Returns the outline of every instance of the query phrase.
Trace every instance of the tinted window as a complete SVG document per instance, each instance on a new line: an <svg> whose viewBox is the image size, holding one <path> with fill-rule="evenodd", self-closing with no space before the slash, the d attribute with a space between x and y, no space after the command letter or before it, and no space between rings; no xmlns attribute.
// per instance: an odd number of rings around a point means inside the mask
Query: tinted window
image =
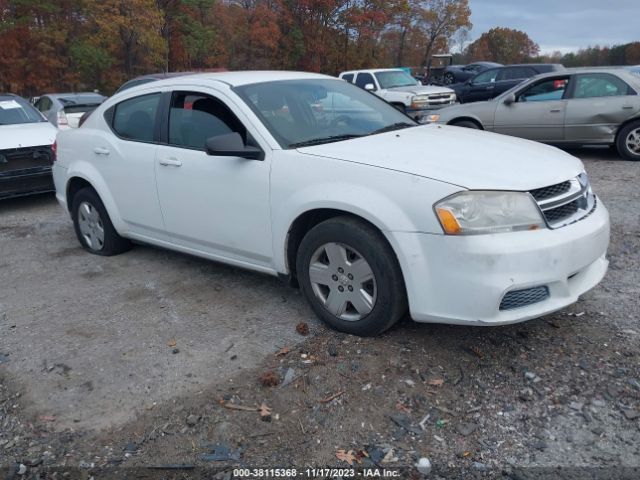
<svg viewBox="0 0 640 480"><path fill-rule="evenodd" d="M174 92L169 115L169 144L179 146L204 150L206 141L209 138L234 132L238 132L246 141L246 130L241 123L224 103L212 97L198 93L184 92Z"/></svg>
<svg viewBox="0 0 640 480"><path fill-rule="evenodd" d="M375 86L375 82L372 75L368 73L359 73L356 80L356 85L359 87L364 89L367 84L371 84Z"/></svg>
<svg viewBox="0 0 640 480"><path fill-rule="evenodd" d="M527 89L519 95L518 100L520 102L544 101L559 100L563 98L569 81L569 77L564 77L562 78L554 78L542 81L535 84Z"/></svg>
<svg viewBox="0 0 640 480"><path fill-rule="evenodd" d="M154 130L156 115L160 98L160 93L136 97L126 100L118 104L115 109L113 121L113 130L120 136L126 139L145 142L152 142L154 139Z"/></svg>
<svg viewBox="0 0 640 480"><path fill-rule="evenodd" d="M473 84L488 83L495 82L499 71L498 69L492 69L479 74L474 77L472 82Z"/></svg>
<svg viewBox="0 0 640 480"><path fill-rule="evenodd" d="M351 83L353 83L354 74L346 74L342 76L342 79Z"/></svg>
<svg viewBox="0 0 640 480"><path fill-rule="evenodd" d="M7 96L0 96L0 125L18 124L44 122L47 121L33 106L23 99L19 97Z"/></svg>
<svg viewBox="0 0 640 480"><path fill-rule="evenodd" d="M499 80L506 80L504 81L513 80L518 80L530 78L536 74L534 70L530 68L526 67L511 67L503 69L500 73Z"/></svg>
<svg viewBox="0 0 640 480"><path fill-rule="evenodd" d="M590 98L612 96L622 96L630 94L629 87L624 81L615 76L608 74L587 74L577 76L574 98Z"/></svg>

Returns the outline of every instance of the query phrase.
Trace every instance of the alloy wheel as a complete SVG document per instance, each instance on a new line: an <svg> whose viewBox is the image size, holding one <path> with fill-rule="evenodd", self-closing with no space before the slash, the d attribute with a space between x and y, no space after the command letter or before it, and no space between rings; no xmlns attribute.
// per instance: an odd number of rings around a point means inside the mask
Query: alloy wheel
<svg viewBox="0 0 640 480"><path fill-rule="evenodd" d="M640 128L636 128L630 132L627 136L625 144L626 144L628 150L634 154L640 155Z"/></svg>
<svg viewBox="0 0 640 480"><path fill-rule="evenodd" d="M312 289L316 297L329 312L340 319L348 321L358 321L368 315L374 308L377 297L377 288L375 276L369 264L359 252L344 244L332 242L325 244L318 248L312 256L309 266L309 277Z"/></svg>

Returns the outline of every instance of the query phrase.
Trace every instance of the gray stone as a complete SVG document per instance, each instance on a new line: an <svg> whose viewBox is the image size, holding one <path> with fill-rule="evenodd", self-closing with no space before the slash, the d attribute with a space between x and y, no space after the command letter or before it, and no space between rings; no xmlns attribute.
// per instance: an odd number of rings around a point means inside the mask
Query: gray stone
<svg viewBox="0 0 640 480"><path fill-rule="evenodd" d="M456 425L456 431L460 434L464 436L467 436L473 433L478 427L478 425L473 423L469 423L463 422L465 423L460 423Z"/></svg>
<svg viewBox="0 0 640 480"><path fill-rule="evenodd" d="M192 414L186 418L186 422L188 426L192 427L196 425L198 423L199 419L200 418L196 415Z"/></svg>

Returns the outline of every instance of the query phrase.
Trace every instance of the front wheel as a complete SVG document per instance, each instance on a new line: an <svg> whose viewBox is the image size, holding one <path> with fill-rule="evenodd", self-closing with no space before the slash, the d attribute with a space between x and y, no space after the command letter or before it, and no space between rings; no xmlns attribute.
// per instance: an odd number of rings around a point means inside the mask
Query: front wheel
<svg viewBox="0 0 640 480"><path fill-rule="evenodd" d="M622 129L618 135L616 145L619 153L624 159L635 161L640 161L640 122L633 122Z"/></svg>
<svg viewBox="0 0 640 480"><path fill-rule="evenodd" d="M93 188L86 187L77 192L72 199L72 214L76 235L83 248L91 253L104 256L116 255L129 249L131 245L129 241L119 235L113 226L105 207L100 198Z"/></svg>
<svg viewBox="0 0 640 480"><path fill-rule="evenodd" d="M406 311L407 307L406 293L402 274L394 253L383 235L365 222L345 216L333 218L321 223L309 231L301 242L297 256L297 274L302 290L314 311L323 321L334 329L354 335L369 336L380 334L397 322Z"/></svg>

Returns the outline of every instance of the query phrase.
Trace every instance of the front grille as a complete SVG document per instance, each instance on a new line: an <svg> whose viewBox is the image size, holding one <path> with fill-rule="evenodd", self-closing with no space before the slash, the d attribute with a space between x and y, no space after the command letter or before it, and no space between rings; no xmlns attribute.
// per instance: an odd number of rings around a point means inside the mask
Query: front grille
<svg viewBox="0 0 640 480"><path fill-rule="evenodd" d="M565 182L547 187L536 189L530 192L536 201L540 201L555 197L563 194L569 191L571 187L571 181L565 181Z"/></svg>
<svg viewBox="0 0 640 480"><path fill-rule="evenodd" d="M552 224L559 222L568 218L578 212L579 206L578 201L576 200L572 202L546 211L545 210L544 214L548 222Z"/></svg>
<svg viewBox="0 0 640 480"><path fill-rule="evenodd" d="M557 184L546 187L535 189L529 192L537 203L544 216L549 227L553 229L562 227L576 222L588 216L596 207L596 198L590 188L587 176L583 173L576 178Z"/></svg>
<svg viewBox="0 0 640 480"><path fill-rule="evenodd" d="M12 172L30 169L36 167L51 166L52 161L51 156L51 148L48 144L43 146L37 146L0 150L0 174L6 172Z"/></svg>
<svg viewBox="0 0 640 480"><path fill-rule="evenodd" d="M549 296L549 290L547 286L541 286L519 290L515 290L507 293L503 298L499 307L501 311L507 310L511 310L524 307L546 300Z"/></svg>

